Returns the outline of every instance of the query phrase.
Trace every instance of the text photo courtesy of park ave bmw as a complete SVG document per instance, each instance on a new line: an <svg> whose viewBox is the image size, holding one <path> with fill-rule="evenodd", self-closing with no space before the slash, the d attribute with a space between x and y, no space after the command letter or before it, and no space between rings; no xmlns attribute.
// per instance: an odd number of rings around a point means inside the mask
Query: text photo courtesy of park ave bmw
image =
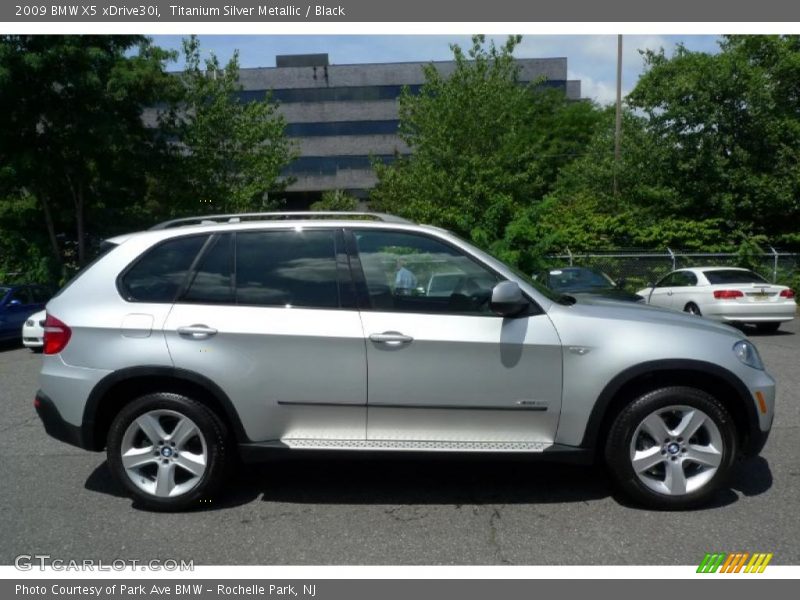
<svg viewBox="0 0 800 600"><path fill-rule="evenodd" d="M554 19L552 32L520 14L516 21L422 22L412 1L407 22L369 22L373 4L163 3L18 2L0 13L0 301L0 596L82 598L205 596L319 598L518 595L535 593L533 577L551 579L537 593L592 593L585 578L671 579L679 593L693 593L699 579L734 594L799 576L800 374L800 28L787 21L784 33L710 22L707 29L617 26L592 28ZM522 10L501 0L496 16ZM462 15L483 14L468 0Z"/></svg>

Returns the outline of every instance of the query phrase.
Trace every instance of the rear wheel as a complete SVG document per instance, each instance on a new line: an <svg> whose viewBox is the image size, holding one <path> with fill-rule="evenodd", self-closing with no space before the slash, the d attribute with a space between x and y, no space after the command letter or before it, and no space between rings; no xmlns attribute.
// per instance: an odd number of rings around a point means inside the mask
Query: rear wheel
<svg viewBox="0 0 800 600"><path fill-rule="evenodd" d="M187 397L172 393L154 393L142 397L125 406L113 422L108 434L107 458L114 476L133 498L143 506L155 510L178 510L191 507L212 496L222 482L228 460L227 432L221 420L207 407Z"/></svg>
<svg viewBox="0 0 800 600"><path fill-rule="evenodd" d="M694 303L689 303L684 307L684 312L686 312L690 314L698 316L702 316L702 314L698 306Z"/></svg>
<svg viewBox="0 0 800 600"><path fill-rule="evenodd" d="M659 509L683 509L697 506L707 501L727 478L734 460L736 448L736 431L732 418L718 400L701 390L689 387L668 387L644 394L620 412L614 422L606 443L605 454L607 463L615 480L627 495L646 506Z"/></svg>
<svg viewBox="0 0 800 600"><path fill-rule="evenodd" d="M760 323L756 323L756 327L757 331L764 333L772 333L777 332L781 324L780 322L762 322Z"/></svg>

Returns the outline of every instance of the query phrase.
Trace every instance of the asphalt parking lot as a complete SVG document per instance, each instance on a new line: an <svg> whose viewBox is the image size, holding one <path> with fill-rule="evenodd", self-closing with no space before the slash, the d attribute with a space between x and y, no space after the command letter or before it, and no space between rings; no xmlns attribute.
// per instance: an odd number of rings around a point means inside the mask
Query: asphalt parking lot
<svg viewBox="0 0 800 600"><path fill-rule="evenodd" d="M225 498L205 509L183 514L156 514L137 510L112 481L103 454L87 453L47 437L32 407L41 357L11 344L0 347L0 530L0 564L11 564L18 554L48 554L57 559L192 559L197 564L695 564L709 551L774 552L773 564L800 564L800 390L800 329L797 320L772 336L750 332L779 387L775 425L762 456L739 464L729 488L720 492L711 508L684 513L660 513L629 506L614 496L601 469L517 460L457 459L351 459L346 457L281 460L244 470L230 480Z"/></svg>

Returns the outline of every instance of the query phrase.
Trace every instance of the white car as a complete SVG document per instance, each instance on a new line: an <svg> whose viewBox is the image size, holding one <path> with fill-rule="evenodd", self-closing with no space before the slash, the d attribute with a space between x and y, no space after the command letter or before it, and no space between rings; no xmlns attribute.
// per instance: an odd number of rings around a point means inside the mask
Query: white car
<svg viewBox="0 0 800 600"><path fill-rule="evenodd" d="M648 304L689 313L720 321L754 324L760 331L776 331L782 322L790 321L795 317L797 308L794 291L787 287L770 283L758 274L744 268L720 267L697 267L674 270L657 283L637 292Z"/></svg>
<svg viewBox="0 0 800 600"><path fill-rule="evenodd" d="M22 337L23 345L35 352L42 351L44 344L43 338L44 336L44 323L46 316L46 311L42 310L30 316L23 325L22 330Z"/></svg>

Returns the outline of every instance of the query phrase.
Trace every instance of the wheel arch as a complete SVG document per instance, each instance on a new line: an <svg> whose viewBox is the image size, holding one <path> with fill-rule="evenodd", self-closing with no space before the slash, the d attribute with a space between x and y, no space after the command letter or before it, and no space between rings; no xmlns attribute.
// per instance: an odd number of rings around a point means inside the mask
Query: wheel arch
<svg viewBox="0 0 800 600"><path fill-rule="evenodd" d="M97 451L104 450L106 443L106 438L111 422L123 407L138 397L151 392L170 392L184 394L205 405L219 416L233 434L238 443L249 441L240 419L229 397L218 385L203 375L189 370L160 366L140 366L115 371L99 381L90 394L84 409L82 432L85 447Z"/></svg>
<svg viewBox="0 0 800 600"><path fill-rule="evenodd" d="M605 440L613 420L625 406L642 394L662 387L684 385L701 389L718 399L730 413L735 423L742 451L747 455L760 451L758 417L755 405L748 388L735 374L715 364L702 361L673 359L642 363L629 368L615 376L603 389L593 408L580 447L596 451L598 456L602 456L602 451L598 452Z"/></svg>

